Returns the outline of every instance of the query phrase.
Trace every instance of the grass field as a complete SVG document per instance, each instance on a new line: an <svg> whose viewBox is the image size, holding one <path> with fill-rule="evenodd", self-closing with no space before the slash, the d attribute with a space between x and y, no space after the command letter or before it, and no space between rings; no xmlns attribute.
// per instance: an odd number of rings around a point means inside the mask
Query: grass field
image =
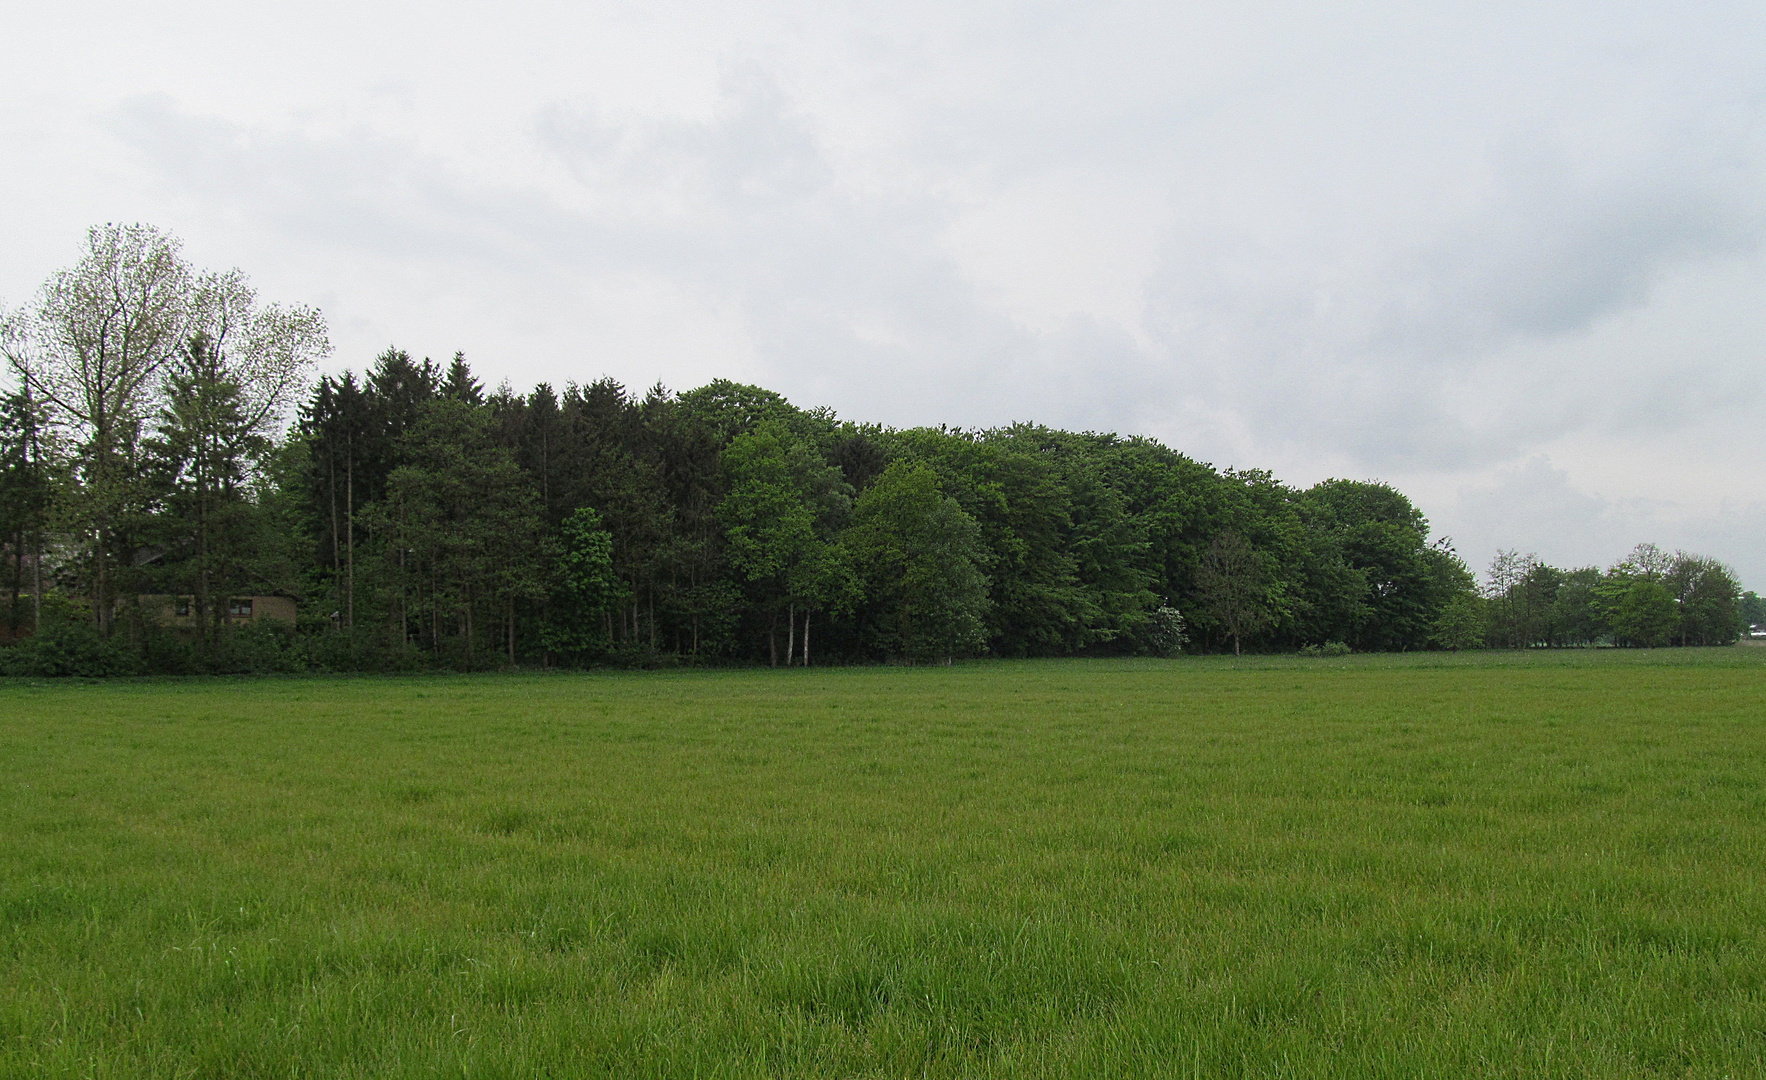
<svg viewBox="0 0 1766 1080"><path fill-rule="evenodd" d="M1679 651L967 664L951 668L0 685L0 1075L65 1077L1750 1076L1766 1076L1766 648Z"/></svg>

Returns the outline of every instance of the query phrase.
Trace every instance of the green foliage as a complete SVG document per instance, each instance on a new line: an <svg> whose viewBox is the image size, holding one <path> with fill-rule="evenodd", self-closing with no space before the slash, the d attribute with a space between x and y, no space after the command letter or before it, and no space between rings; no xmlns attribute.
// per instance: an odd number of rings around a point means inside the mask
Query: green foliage
<svg viewBox="0 0 1766 1080"><path fill-rule="evenodd" d="M946 659L980 650L986 642L984 618L989 605L987 578L982 568L986 555L975 520L941 490L937 475L925 465L896 462L858 499L853 527L846 540L854 562L868 575L867 590L878 612L873 639L889 654L915 660Z"/></svg>
<svg viewBox="0 0 1766 1080"><path fill-rule="evenodd" d="M105 462L134 462L100 498L62 497L51 516L31 492L60 491L84 458L43 438L42 404L15 394L0 414L0 561L11 580L5 636L24 632L38 546L47 551L45 587L117 597L126 647L144 671L187 672L309 668L351 671L537 665L924 660L983 653L1001 656L1170 655L1176 650L1287 652L1328 641L1367 651L1582 645L1646 639L1688 645L1732 642L1741 628L1734 573L1710 560L1643 547L1613 571L1557 569L1512 552L1502 555L1485 598L1461 560L1403 494L1385 484L1335 480L1297 491L1262 470L1214 470L1152 440L1019 424L991 430L883 429L800 408L763 388L722 381L676 395L659 386L636 395L614 380L486 394L460 354L443 366L389 348L363 373L321 378L288 437L272 445L225 350L198 336L170 360L160 409L118 436ZM301 617L292 643L242 652L223 614L230 595L295 597ZM1622 579L1658 580L1677 602L1674 626L1616 629ZM149 628L134 597L145 594L195 595L195 627Z"/></svg>
<svg viewBox="0 0 1766 1080"><path fill-rule="evenodd" d="M1477 648L1483 644L1487 617L1484 600L1471 592L1458 592L1441 609L1431 636L1431 643L1440 648L1456 651Z"/></svg>
<svg viewBox="0 0 1766 1080"><path fill-rule="evenodd" d="M1170 657L1180 654L1188 639L1185 629L1185 623L1180 610L1163 604L1151 613L1142 634L1144 652L1148 655Z"/></svg>
<svg viewBox="0 0 1766 1080"><path fill-rule="evenodd" d="M1257 632L1272 619L1277 594L1272 587L1265 557L1259 555L1243 537L1235 532L1224 532L1217 537L1204 557L1197 575L1198 597L1201 607L1221 623L1232 640L1235 654L1240 652L1241 638Z"/></svg>
<svg viewBox="0 0 1766 1080"><path fill-rule="evenodd" d="M1736 600L1737 622L1744 632L1751 628L1766 628L1766 601L1755 592L1750 590L1741 594Z"/></svg>
<svg viewBox="0 0 1766 1080"><path fill-rule="evenodd" d="M104 677L136 674L140 669L140 658L122 637L103 634L85 605L75 603L58 593L45 596L41 625L34 634L0 652L0 674L31 677Z"/></svg>
<svg viewBox="0 0 1766 1080"><path fill-rule="evenodd" d="M1674 596L1661 581L1646 577L1617 574L1597 588L1597 594L1604 603L1606 620L1620 644L1641 647L1655 647L1667 644L1678 630L1679 616Z"/></svg>
<svg viewBox="0 0 1766 1080"><path fill-rule="evenodd" d="M548 648L562 653L584 656L602 652L612 644L603 622L608 611L625 597L625 586L614 570L612 535L603 527L599 513L590 507L580 507L562 522L559 532L555 572L556 583L543 636Z"/></svg>

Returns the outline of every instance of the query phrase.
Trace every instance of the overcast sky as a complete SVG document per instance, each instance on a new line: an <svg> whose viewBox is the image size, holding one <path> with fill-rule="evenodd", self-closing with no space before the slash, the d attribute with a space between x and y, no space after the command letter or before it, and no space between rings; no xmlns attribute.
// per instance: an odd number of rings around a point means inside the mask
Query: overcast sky
<svg viewBox="0 0 1766 1080"><path fill-rule="evenodd" d="M1766 4L1587 3L829 3L95 3L7 4L0 71L0 299L15 305L76 254L87 225L146 220L183 237L193 263L243 269L268 298L319 305L331 320L335 369L364 367L388 343L443 360L460 348L488 383L620 379L685 389L718 376L758 383L857 420L980 427L1020 420L1151 435L1214 465L1267 468L1294 485L1337 476L1397 483L1480 570L1498 546L1536 552L1559 565L1609 564L1640 540L1717 555L1766 588Z"/></svg>

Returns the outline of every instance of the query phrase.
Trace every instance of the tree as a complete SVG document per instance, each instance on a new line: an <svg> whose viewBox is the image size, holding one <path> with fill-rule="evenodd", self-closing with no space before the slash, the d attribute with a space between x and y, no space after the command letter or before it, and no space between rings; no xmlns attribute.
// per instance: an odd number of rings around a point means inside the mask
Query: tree
<svg viewBox="0 0 1766 1080"><path fill-rule="evenodd" d="M75 265L50 277L31 308L8 318L7 359L26 387L72 428L76 451L66 503L68 519L86 539L94 617L101 631L108 634L113 624L113 568L119 519L137 492L139 477L133 466L143 425L157 400L159 371L174 359L199 324L195 275L179 255L179 241L147 225L106 225L89 230L85 248Z"/></svg>
<svg viewBox="0 0 1766 1080"><path fill-rule="evenodd" d="M1470 591L1457 594L1445 605L1437 619L1431 643L1440 648L1454 651L1477 648L1483 644L1487 619L1484 600L1475 593Z"/></svg>
<svg viewBox="0 0 1766 1080"><path fill-rule="evenodd" d="M783 610L787 620L785 663L789 666L797 655L797 611L805 611L803 662L808 663L809 614L829 606L842 607L850 600L852 578L844 552L832 539L848 513L849 497L839 469L823 462L813 449L777 421L769 420L732 440L723 453L727 492L717 511L724 523L730 564L760 591L761 603L771 609L768 631L769 661L777 663L776 616Z"/></svg>
<svg viewBox="0 0 1766 1080"><path fill-rule="evenodd" d="M1590 645L1602 638L1608 631L1596 591L1602 580L1601 571L1595 567L1584 567L1564 572L1552 603L1551 621L1558 634L1557 644L1571 646Z"/></svg>
<svg viewBox="0 0 1766 1080"><path fill-rule="evenodd" d="M198 457L186 454L179 466L213 460L218 432L192 428L213 420L248 442L266 440L312 363L328 351L323 318L315 309L262 304L240 271L199 275L180 257L178 240L151 227L107 225L89 230L85 252L75 265L50 277L32 308L7 320L7 357L27 389L72 427L77 451L62 515L85 535L89 553L89 585L96 623L108 634L114 612L115 570L121 569L127 515L142 512L150 498L146 441L156 420L175 429L160 449L178 444ZM200 504L206 508L209 490L199 476Z"/></svg>
<svg viewBox="0 0 1766 1080"><path fill-rule="evenodd" d="M368 518L388 539L381 558L387 575L399 583L401 597L426 599L431 647L439 656L445 641L444 616L452 616L464 664L472 665L484 609L501 610L509 653L513 654L515 600L541 594L541 532L537 500L508 449L494 444L485 409L444 397L421 406L416 423L399 438L400 465L390 474L386 499ZM402 598L395 612L401 641L409 631L410 605Z"/></svg>
<svg viewBox="0 0 1766 1080"><path fill-rule="evenodd" d="M856 504L853 524L845 539L854 565L863 568L876 618L872 639L886 652L916 660L945 659L983 647L986 638L984 618L988 608L988 579L982 568L986 556L975 520L941 490L936 474L923 464L899 461L891 464Z"/></svg>
<svg viewBox="0 0 1766 1080"><path fill-rule="evenodd" d="M1449 547L1429 544L1429 523L1404 495L1387 484L1339 480L1327 480L1306 491L1301 499L1311 510L1314 521L1329 531L1342 562L1361 582L1353 644L1365 650L1426 648L1442 608L1458 590L1464 567Z"/></svg>
<svg viewBox="0 0 1766 1080"><path fill-rule="evenodd" d="M34 633L41 622L43 536L53 493L53 456L50 426L45 408L33 396L28 385L0 396L0 541L10 547L10 603L7 615L8 637L19 636L24 625L22 601L25 585L25 561L28 553L31 566L31 613L29 624Z"/></svg>
<svg viewBox="0 0 1766 1080"><path fill-rule="evenodd" d="M1743 632L1756 629L1766 628L1766 601L1754 591L1750 590L1741 594L1737 601L1737 616Z"/></svg>
<svg viewBox="0 0 1766 1080"><path fill-rule="evenodd" d="M232 377L213 341L199 332L171 372L156 437L148 441L147 450L157 463L168 493L167 531L192 542L192 580L198 637L205 649L212 648L229 606L212 600L217 575L227 592L231 592L244 541L241 514L246 502L246 482L252 466L272 446L269 438L250 421L240 386Z"/></svg>
<svg viewBox="0 0 1766 1080"><path fill-rule="evenodd" d="M1737 607L1740 588L1733 571L1717 560L1677 551L1663 580L1678 604L1679 622L1677 636L1681 645L1726 645L1734 642L1742 630Z"/></svg>
<svg viewBox="0 0 1766 1080"><path fill-rule="evenodd" d="M1266 571L1262 560L1244 537L1235 532L1224 532L1215 538L1203 559L1197 575L1199 602L1206 612L1221 623L1233 641L1235 655L1241 654L1241 638L1254 634L1267 625L1271 617Z"/></svg>
<svg viewBox="0 0 1766 1080"><path fill-rule="evenodd" d="M554 603L548 610L544 639L548 648L579 657L606 647L609 642L601 621L605 612L623 598L624 587L614 568L612 535L603 527L599 513L589 507L580 507L561 523L554 572L556 587L552 594Z"/></svg>
<svg viewBox="0 0 1766 1080"><path fill-rule="evenodd" d="M1641 576L1617 575L1601 587L1608 606L1607 619L1619 643L1639 647L1657 647L1667 644L1678 629L1679 615L1674 597L1661 581Z"/></svg>

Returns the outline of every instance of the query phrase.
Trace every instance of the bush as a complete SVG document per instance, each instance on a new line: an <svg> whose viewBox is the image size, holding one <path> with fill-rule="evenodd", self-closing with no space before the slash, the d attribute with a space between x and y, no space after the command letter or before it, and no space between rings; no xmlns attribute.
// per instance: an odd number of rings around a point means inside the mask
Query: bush
<svg viewBox="0 0 1766 1080"><path fill-rule="evenodd" d="M1342 642L1327 642L1323 644L1312 644L1304 646L1299 650L1300 655L1314 657L1338 657L1350 655L1352 650L1348 645Z"/></svg>
<svg viewBox="0 0 1766 1080"><path fill-rule="evenodd" d="M274 618L246 623L222 634L210 664L211 671L218 674L260 674L302 672L308 669L307 657L298 640L293 626Z"/></svg>
<svg viewBox="0 0 1766 1080"><path fill-rule="evenodd" d="M90 623L82 619L46 621L39 632L0 653L0 673L17 676L48 677L101 677L134 674L139 670L138 660L119 637L106 638Z"/></svg>
<svg viewBox="0 0 1766 1080"><path fill-rule="evenodd" d="M1178 608L1164 605L1149 614L1142 635L1145 651L1151 655L1168 657L1177 655L1188 640L1185 630L1185 622Z"/></svg>

